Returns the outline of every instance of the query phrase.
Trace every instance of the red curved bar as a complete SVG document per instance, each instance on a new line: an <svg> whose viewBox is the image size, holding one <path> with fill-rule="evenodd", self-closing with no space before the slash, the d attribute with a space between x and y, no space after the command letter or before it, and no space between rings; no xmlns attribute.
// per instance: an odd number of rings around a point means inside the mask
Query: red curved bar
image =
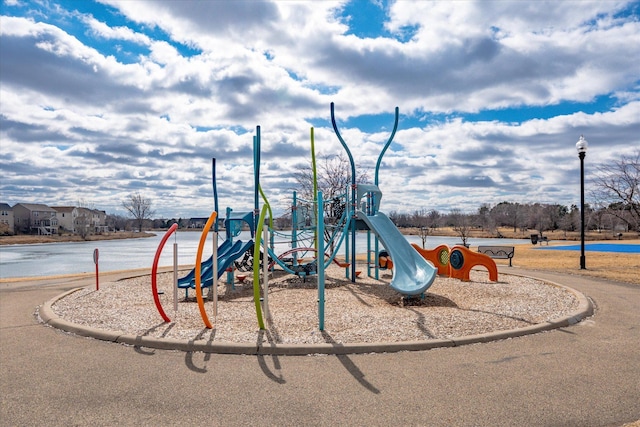
<svg viewBox="0 0 640 427"><path fill-rule="evenodd" d="M158 247L155 255L153 264L152 269L151 279L152 285L152 291L155 304L161 316L166 323L171 321L164 311L161 304L158 296L157 287L157 269L160 256L162 252L164 246L166 242L172 233L178 228L178 224L174 223L165 234L162 239Z"/></svg>

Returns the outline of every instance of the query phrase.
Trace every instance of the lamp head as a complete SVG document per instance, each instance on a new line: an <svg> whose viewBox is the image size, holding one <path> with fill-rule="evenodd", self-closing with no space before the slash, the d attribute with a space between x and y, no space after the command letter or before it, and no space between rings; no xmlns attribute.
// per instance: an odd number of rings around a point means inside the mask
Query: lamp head
<svg viewBox="0 0 640 427"><path fill-rule="evenodd" d="M576 144L576 148L579 154L583 154L586 153L588 145L587 140L581 135L578 142Z"/></svg>

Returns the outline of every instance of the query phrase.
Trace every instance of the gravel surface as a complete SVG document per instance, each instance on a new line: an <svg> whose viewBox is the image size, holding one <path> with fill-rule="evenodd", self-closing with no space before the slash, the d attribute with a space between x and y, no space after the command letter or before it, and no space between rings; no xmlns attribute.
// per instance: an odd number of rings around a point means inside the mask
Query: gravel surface
<svg viewBox="0 0 640 427"><path fill-rule="evenodd" d="M569 290L533 279L501 273L498 282L489 282L486 270L472 271L470 282L438 277L423 297L405 298L390 288L391 274L385 271L378 280L366 277L352 283L344 278L344 269L332 265L326 272L325 313L325 331L318 330L318 290L315 276L306 280L277 271L270 274L268 297L271 321L266 322L267 331L260 333L253 298L253 286L249 275L243 285L236 283L235 290L223 283L218 286L218 315L213 318L213 302L207 300L205 307L214 329L205 328L193 290L189 291L189 299L185 300L185 290L178 290L178 312L173 309L172 273L158 273L158 287L163 308L172 321L165 323L154 305L149 275L100 284L100 291L88 288L72 293L56 302L52 308L57 315L70 322L102 329L149 337L244 343L268 342L301 344L334 342L344 343L399 342L459 337L528 326L565 316L578 308L578 299Z"/></svg>

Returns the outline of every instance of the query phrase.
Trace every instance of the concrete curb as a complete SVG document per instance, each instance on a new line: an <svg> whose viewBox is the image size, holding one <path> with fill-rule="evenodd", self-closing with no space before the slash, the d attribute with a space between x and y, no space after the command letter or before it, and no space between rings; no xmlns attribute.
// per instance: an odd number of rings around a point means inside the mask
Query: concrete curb
<svg viewBox="0 0 640 427"><path fill-rule="evenodd" d="M571 326L594 314L593 304L584 294L572 288L546 280L548 284L559 287L574 294L579 302L578 309L566 316L521 328L491 332L486 334L465 336L448 339L440 339L420 341L364 343L289 344L268 343L262 344L184 340L129 335L119 331L110 331L77 324L64 320L53 311L52 306L55 302L83 288L77 288L64 293L44 303L38 312L43 323L55 328L81 336L146 348L192 352L249 355L296 355L327 354L336 355L370 353L387 353L405 351L422 351L436 348L451 347L508 339ZM535 277L520 275L524 277Z"/></svg>

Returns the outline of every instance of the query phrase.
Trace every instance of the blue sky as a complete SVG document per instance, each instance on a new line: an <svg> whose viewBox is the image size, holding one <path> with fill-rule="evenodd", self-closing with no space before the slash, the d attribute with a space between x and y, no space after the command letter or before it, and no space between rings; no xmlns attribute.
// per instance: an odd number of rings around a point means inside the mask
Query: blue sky
<svg viewBox="0 0 640 427"><path fill-rule="evenodd" d="M0 18L0 202L37 202L55 205L86 203L111 213L124 214L121 203L129 193L138 192L153 200L158 217L207 216L212 206L210 174L211 157L217 158L220 204L242 210L253 206L252 137L258 124L262 130L261 183L277 213L285 212L296 184L295 172L309 162L309 127L314 126L318 156L335 156L343 152L330 123L330 103L334 101L339 127L354 156L357 169L371 172L392 128L396 105L400 111L399 129L381 165L382 211L412 212L423 209L475 211L482 205L502 202L578 204L579 164L574 145L582 133L588 139L587 174L598 164L634 153L640 146L640 3L619 1L466 1L462 2L398 1L271 2L263 1L38 1L2 0Z"/></svg>

